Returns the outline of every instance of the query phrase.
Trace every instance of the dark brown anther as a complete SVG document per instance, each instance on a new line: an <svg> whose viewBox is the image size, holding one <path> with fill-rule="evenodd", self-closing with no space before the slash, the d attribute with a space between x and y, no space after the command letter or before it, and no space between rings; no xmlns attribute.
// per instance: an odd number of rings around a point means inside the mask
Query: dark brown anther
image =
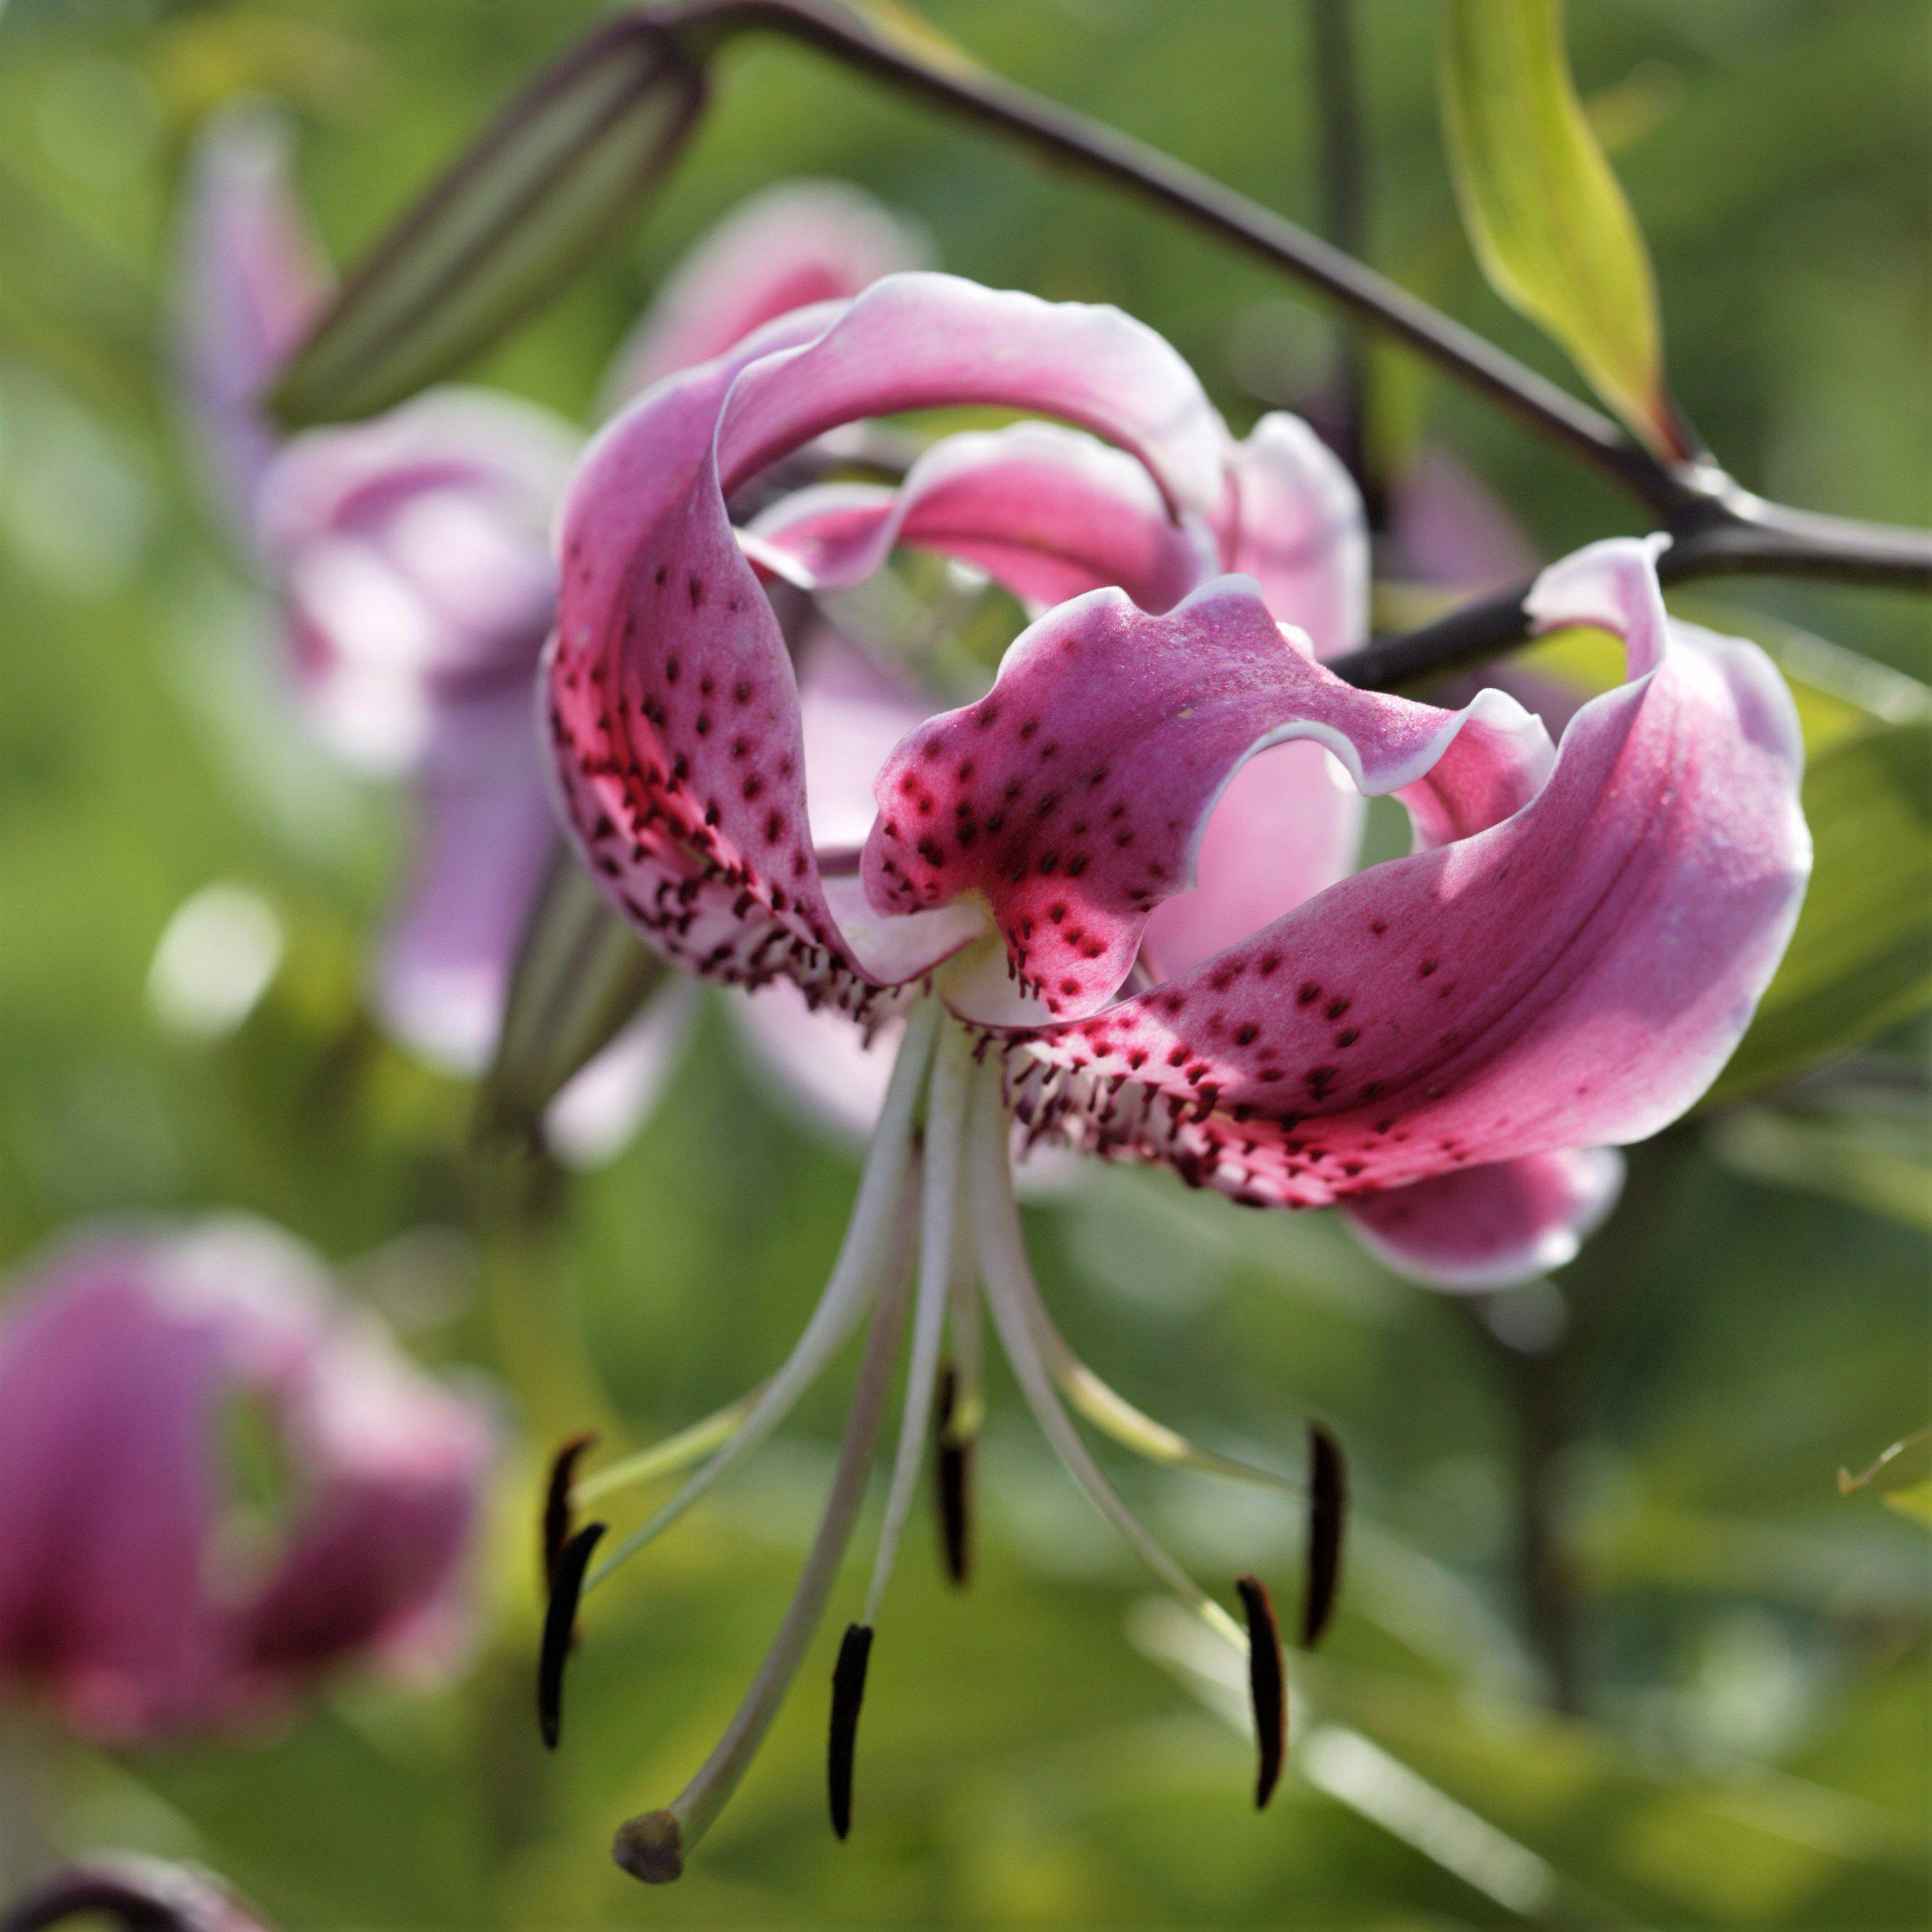
<svg viewBox="0 0 1932 1932"><path fill-rule="evenodd" d="M850 1826L857 1726L862 1702L874 1631L869 1625L854 1624L844 1633L833 1675L827 1761L830 1805L834 1833L842 1841L848 1837Z"/></svg>
<svg viewBox="0 0 1932 1932"><path fill-rule="evenodd" d="M941 1548L948 1579L956 1586L964 1586L970 1580L971 1563L972 1481L976 1444L973 1436L961 1435L953 1426L958 1384L955 1369L948 1364L941 1369L936 1409L937 1453L935 1460L936 1498L940 1520Z"/></svg>
<svg viewBox="0 0 1932 1932"><path fill-rule="evenodd" d="M620 1868L644 1883L662 1884L675 1882L682 1874L684 1851L682 1827L676 1816L668 1810L659 1810L630 1818L619 1827L613 1839L613 1856Z"/></svg>
<svg viewBox="0 0 1932 1932"><path fill-rule="evenodd" d="M555 1750L560 1738L563 1672L573 1638L584 1574L596 1546L605 1533L605 1525L592 1522L567 1538L558 1551L542 1636L539 1658L538 1700L540 1731L546 1746Z"/></svg>
<svg viewBox="0 0 1932 1932"><path fill-rule="evenodd" d="M1306 1577L1300 1640L1304 1649L1312 1649L1318 1643L1329 1622L1339 1593L1346 1504L1346 1473L1343 1454L1335 1437L1320 1424L1310 1427L1310 1503Z"/></svg>
<svg viewBox="0 0 1932 1932"><path fill-rule="evenodd" d="M595 1435L585 1432L567 1439L556 1451L550 1468L542 1520L542 1581L547 1594L554 1591L558 1559L574 1528L570 1496L578 1462L596 1442Z"/></svg>
<svg viewBox="0 0 1932 1932"><path fill-rule="evenodd" d="M1255 1800L1257 1809L1266 1807L1278 1782L1285 1762L1287 1712L1283 1652L1278 1626L1269 1592L1257 1577L1250 1574L1238 1578L1236 1586L1246 1612L1250 1642L1250 1685L1258 1756Z"/></svg>

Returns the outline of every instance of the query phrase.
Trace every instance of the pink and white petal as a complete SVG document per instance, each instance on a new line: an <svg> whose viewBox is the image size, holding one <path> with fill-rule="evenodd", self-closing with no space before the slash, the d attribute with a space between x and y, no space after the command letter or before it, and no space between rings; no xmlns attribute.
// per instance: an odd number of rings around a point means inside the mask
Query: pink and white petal
<svg viewBox="0 0 1932 1932"><path fill-rule="evenodd" d="M520 697L513 704L472 706L480 730L494 736L503 755L469 771L427 773L418 784L414 854L377 962L375 1000L386 1028L421 1058L453 1073L472 1074L483 1065L496 1039L512 961L557 832L533 743L526 701Z"/></svg>
<svg viewBox="0 0 1932 1932"><path fill-rule="evenodd" d="M920 456L897 490L855 484L823 485L780 500L752 524L752 534L787 557L787 578L813 590L844 588L870 576L898 545L923 547L981 569L1036 612L1096 587L1117 584L1144 609L1164 611L1217 568L1210 532L1192 518L1175 521L1144 467L1124 451L1058 424L1028 422L996 431L966 433L946 438Z"/></svg>
<svg viewBox="0 0 1932 1932"><path fill-rule="evenodd" d="M678 1070L696 1017L699 991L694 983L681 976L669 980L652 995L641 1013L566 1084L544 1112L544 1142L558 1160L572 1168L584 1168L604 1165L623 1150Z"/></svg>
<svg viewBox="0 0 1932 1932"><path fill-rule="evenodd" d="M1361 498L1345 466L1306 422L1292 416L1276 412L1264 417L1229 457L1228 488L1216 520L1225 569L1254 578L1276 620L1294 626L1308 636L1316 656L1324 660L1361 644L1368 634L1370 566L1369 532Z"/></svg>
<svg viewBox="0 0 1932 1932"><path fill-rule="evenodd" d="M1570 724L1550 782L1527 806L1484 832L1358 874L1192 973L1088 1020L1037 1034L1028 1050L1080 1071L1047 1106L1075 1130L1120 1150L1163 1160L1242 1197L1316 1205L1455 1170L1568 1148L1637 1141L1679 1117L1721 1070L1785 948L1810 867L1810 843L1798 805L1802 752L1789 692L1756 647L1666 621L1644 544L1600 544L1546 573L1534 601L1539 622L1606 622L1627 639L1632 680L1586 705ZM1138 1090L1085 1118L1097 1088L1118 1078Z"/></svg>
<svg viewBox="0 0 1932 1932"><path fill-rule="evenodd" d="M664 284L615 358L608 388L607 413L669 374L712 360L776 317L808 305L850 298L889 273L922 266L930 251L924 239L880 205L856 189L837 182L803 180L754 196L711 229Z"/></svg>
<svg viewBox="0 0 1932 1932"><path fill-rule="evenodd" d="M1075 416L1130 444L1178 498L1198 494L1223 432L1191 374L1160 338L1112 310L1054 306L933 275L900 275L882 281L829 322L813 310L779 320L723 361L660 385L598 436L580 470L562 516L563 586L550 686L563 806L607 891L670 952L716 976L742 980L785 971L863 1000L867 973L840 934L814 864L805 796L800 701L784 639L724 509L729 491L797 443L858 416L949 403L991 402ZM895 935L892 951L906 978L920 976L947 954L919 948L910 923ZM934 946L962 944L960 921L918 922ZM795 348L778 346L811 328L821 332Z"/></svg>
<svg viewBox="0 0 1932 1932"><path fill-rule="evenodd" d="M1614 1208L1624 1182L1625 1162L1615 1149L1588 1148L1556 1150L1446 1173L1352 1202L1344 1211L1358 1239L1392 1270L1426 1286L1453 1292L1475 1292L1511 1286L1549 1273L1571 1261Z"/></svg>
<svg viewBox="0 0 1932 1932"><path fill-rule="evenodd" d="M1139 458L1173 509L1211 515L1222 498L1226 430L1192 372L1168 344L1144 325L1110 306L1048 302L1021 292L990 290L956 276L910 272L876 282L814 340L764 357L744 370L730 394L718 424L716 470L726 496L782 456L829 430L862 418L932 408L984 405L1037 412L1087 429Z"/></svg>
<svg viewBox="0 0 1932 1932"><path fill-rule="evenodd" d="M929 722L903 742L878 780L880 818L865 852L863 875L872 902L883 912L904 914L968 901L989 905L1004 937L1016 991L1063 1018L1096 1011L1126 978L1154 908L1192 884L1203 826L1240 766L1273 745L1308 740L1334 754L1362 793L1403 792L1422 824L1458 824L1474 813L1514 809L1548 767L1547 739L1511 700L1489 692L1460 715L1353 688L1322 669L1270 614L1252 580L1223 577L1202 586L1164 617L1138 611L1120 591L1099 591L1062 606L1031 626L1010 650L992 692L975 704ZM1010 1024L1014 1012L975 1006L962 1016Z"/></svg>
<svg viewBox="0 0 1932 1932"><path fill-rule="evenodd" d="M1240 765L1221 794L1203 831L1196 859L1193 885L1156 905L1147 924L1142 941L1142 961L1157 980L1176 976L1256 932L1354 870L1366 813L1366 801L1330 754L1315 743L1277 744Z"/></svg>
<svg viewBox="0 0 1932 1932"><path fill-rule="evenodd" d="M241 531L251 527L253 499L277 440L260 408L260 392L319 309L332 280L312 232L296 200L290 175L290 132L286 118L262 103L232 104L212 116L199 134L189 163L186 222L179 253L177 330L182 375L222 510Z"/></svg>

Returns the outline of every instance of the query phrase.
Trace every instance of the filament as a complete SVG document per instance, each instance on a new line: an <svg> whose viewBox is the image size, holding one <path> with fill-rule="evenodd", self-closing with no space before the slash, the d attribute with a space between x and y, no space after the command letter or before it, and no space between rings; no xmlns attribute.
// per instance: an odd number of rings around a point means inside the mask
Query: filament
<svg viewBox="0 0 1932 1932"><path fill-rule="evenodd" d="M895 1216L901 1234L875 1307L824 1510L790 1603L746 1696L706 1761L668 1808L630 1821L619 1831L616 1850L620 1864L647 1882L662 1882L679 1876L683 1856L699 1840L728 1801L764 1740L822 1616L863 1500L904 1317L911 1275L909 1216Z"/></svg>
<svg viewBox="0 0 1932 1932"><path fill-rule="evenodd" d="M860 1622L873 1625L887 1588L912 1505L930 1420L955 1263L955 1233L962 1176L966 1110L970 1089L970 1041L962 1028L949 1024L938 1040L927 1103L918 1288L898 1437L871 1578Z"/></svg>
<svg viewBox="0 0 1932 1932"><path fill-rule="evenodd" d="M1120 1445L1154 1462L1214 1474L1300 1497L1307 1486L1300 1480L1202 1447L1142 1411L1112 1387L1073 1351L1055 1325L1030 1271L1022 1282L1027 1316L1042 1355L1054 1379L1076 1412Z"/></svg>
<svg viewBox="0 0 1932 1932"><path fill-rule="evenodd" d="M1242 1626L1198 1586L1130 1510L1101 1471L1060 1402L1028 1313L1028 1299L1036 1298L1010 1179L1008 1120L997 1066L988 1065L978 1078L971 1116L969 1170L981 1270L994 1322L1024 1395L1039 1424L1078 1485L1163 1583L1243 1656L1249 1642Z"/></svg>
<svg viewBox="0 0 1932 1932"><path fill-rule="evenodd" d="M826 1288L788 1360L761 1388L717 1453L640 1526L632 1532L591 1572L585 1592L596 1588L622 1563L662 1533L764 1443L850 1334L873 1294L902 1214L916 1108L940 1015L936 1002L928 1001L911 1016L902 1042L842 1249Z"/></svg>

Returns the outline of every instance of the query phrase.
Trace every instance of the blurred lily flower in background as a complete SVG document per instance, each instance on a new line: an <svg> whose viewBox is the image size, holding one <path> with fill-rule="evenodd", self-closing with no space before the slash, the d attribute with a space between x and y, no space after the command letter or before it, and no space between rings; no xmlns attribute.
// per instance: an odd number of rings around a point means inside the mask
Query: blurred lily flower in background
<svg viewBox="0 0 1932 1932"><path fill-rule="evenodd" d="M580 435L572 425L518 399L476 388L436 389L370 421L277 439L258 404L263 384L320 308L332 280L292 193L286 123L258 102L224 109L203 130L193 170L181 280L182 385L220 511L269 589L292 694L319 742L354 770L409 781L415 796L414 854L374 975L376 1009L393 1036L432 1064L460 1074L480 1071L497 1036L512 964L556 839L533 722L537 659L554 616L555 580L548 527ZM864 195L832 183L795 183L754 199L718 228L670 279L614 360L605 391L614 404L668 370L723 352L748 332L799 305L849 295L922 256L919 238ZM677 1060L693 1002L670 986L556 1096L544 1120L551 1150L578 1164L607 1158L623 1144ZM806 1077L841 1112L848 1066L834 1063ZM817 1061L808 1022L802 1060Z"/></svg>
<svg viewBox="0 0 1932 1932"><path fill-rule="evenodd" d="M32 1885L0 1914L0 1932L39 1932L74 1921L106 1922L132 1932L268 1932L264 1923L217 1879L202 1870L124 1853L87 1858L55 1871Z"/></svg>
<svg viewBox="0 0 1932 1932"><path fill-rule="evenodd" d="M353 1663L412 1676L440 1675L460 1654L470 1619L469 1573L493 1451L494 1425L478 1400L440 1385L412 1365L370 1315L345 1303L310 1252L267 1225L233 1219L180 1229L144 1226L98 1229L70 1238L28 1264L0 1320L0 1679L37 1688L63 1724L89 1738L122 1744L272 1720L333 1671Z"/></svg>

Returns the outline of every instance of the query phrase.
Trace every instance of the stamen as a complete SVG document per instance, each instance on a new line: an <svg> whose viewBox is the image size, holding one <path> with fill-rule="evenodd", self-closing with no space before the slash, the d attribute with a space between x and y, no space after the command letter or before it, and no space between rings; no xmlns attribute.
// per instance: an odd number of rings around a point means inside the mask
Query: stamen
<svg viewBox="0 0 1932 1932"><path fill-rule="evenodd" d="M831 1816L835 1834L842 1841L848 1836L850 1827L856 1734L874 1633L868 1624L853 1624L845 1631L834 1671L828 1752L828 1788Z"/></svg>
<svg viewBox="0 0 1932 1932"><path fill-rule="evenodd" d="M586 1590L596 1589L624 1562L653 1540L764 1443L848 1336L871 1298L899 1214L908 1166L912 1159L915 1113L940 1016L937 1002L927 1001L915 1011L905 1030L860 1185L850 1222L830 1281L790 1355L758 1393L741 1421L710 1461L598 1565L586 1582Z"/></svg>
<svg viewBox="0 0 1932 1932"><path fill-rule="evenodd" d="M679 1876L686 1853L699 1841L734 1791L768 1731L824 1611L862 1502L906 1310L911 1276L910 1220L902 1214L890 1268L877 1303L823 1516L787 1612L747 1694L710 1756L670 1807L629 1820L616 1834L613 1853L620 1866L646 1882L662 1883Z"/></svg>
<svg viewBox="0 0 1932 1932"><path fill-rule="evenodd" d="M972 1481L976 1437L960 1432L956 1418L960 1406L956 1369L950 1363L941 1370L935 1420L936 1450L935 1494L940 1529L940 1544L949 1581L962 1587L970 1580L971 1550Z"/></svg>
<svg viewBox="0 0 1932 1932"><path fill-rule="evenodd" d="M596 1442L595 1435L585 1432L567 1439L556 1450L550 1468L541 1526L542 1576L547 1593L554 1590L558 1558L573 1529L572 1485L576 1465Z"/></svg>
<svg viewBox="0 0 1932 1932"><path fill-rule="evenodd" d="M768 1380L673 1436L607 1466L574 1486L570 1494L574 1504L584 1507L609 1495L675 1474L704 1456L728 1439L769 1384Z"/></svg>
<svg viewBox="0 0 1932 1932"><path fill-rule="evenodd" d="M875 1625L910 1514L931 1416L955 1258L954 1228L962 1179L966 1112L970 1090L970 1040L962 1028L947 1025L938 1041L926 1107L925 1170L918 1291L898 1437L862 1624Z"/></svg>
<svg viewBox="0 0 1932 1932"><path fill-rule="evenodd" d="M1149 1415L1112 1388L1075 1353L1054 1322L1036 1284L1029 1276L1027 1312L1040 1349L1054 1378L1077 1413L1120 1445L1153 1462L1226 1477L1299 1497L1306 1490L1301 1480L1204 1448Z"/></svg>
<svg viewBox="0 0 1932 1932"><path fill-rule="evenodd" d="M570 1536L560 1548L554 1569L539 1652L538 1702L540 1732L545 1745L554 1750L560 1738L563 1674L574 1632L586 1565L607 1526L592 1522Z"/></svg>
<svg viewBox="0 0 1932 1932"><path fill-rule="evenodd" d="M1337 1439L1321 1424L1311 1424L1309 1432L1310 1507L1301 1636L1302 1648L1312 1650L1319 1642L1328 1624L1339 1593L1346 1504L1346 1462Z"/></svg>
<svg viewBox="0 0 1932 1932"><path fill-rule="evenodd" d="M1240 1654L1247 1651L1246 1635L1222 1606L1204 1592L1130 1510L1098 1466L1059 1401L1026 1312L1030 1291L1036 1296L1010 1178L1008 1122L997 1065L988 1065L976 1082L969 1163L982 1271L994 1322L1024 1396L1042 1430L1080 1487L1162 1581Z"/></svg>
<svg viewBox="0 0 1932 1932"><path fill-rule="evenodd" d="M1258 1755L1256 1808L1265 1808L1278 1782L1286 1756L1286 1706L1283 1651L1270 1593L1256 1576L1246 1574L1236 1581L1248 1621L1250 1688Z"/></svg>

